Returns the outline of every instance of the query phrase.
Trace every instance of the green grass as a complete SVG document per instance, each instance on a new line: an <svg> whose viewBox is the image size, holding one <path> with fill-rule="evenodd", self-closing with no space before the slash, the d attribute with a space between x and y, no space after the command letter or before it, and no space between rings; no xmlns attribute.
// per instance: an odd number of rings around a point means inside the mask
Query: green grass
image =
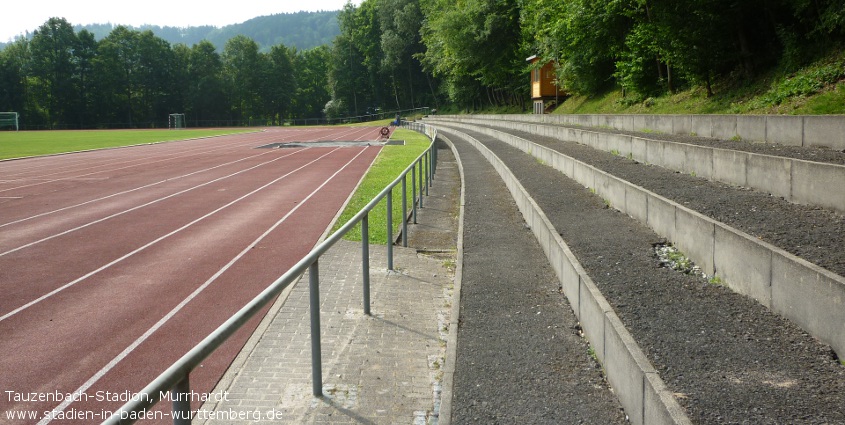
<svg viewBox="0 0 845 425"><path fill-rule="evenodd" d="M645 97L630 93L623 97L621 89L614 89L592 96L573 95L555 109L554 114L602 114L609 113L632 114L778 114L809 115L845 114L845 50L832 52L827 56L792 73L775 69L752 80L734 75L728 75L713 83L714 96L707 97L704 88L696 86L670 94L653 97Z"/></svg>
<svg viewBox="0 0 845 425"><path fill-rule="evenodd" d="M403 170L411 164L429 145L431 141L424 135L407 129L396 129L391 139L405 140L406 144L402 146L384 146L332 230L334 232L353 217L389 184L395 180ZM386 200L382 200L369 214L369 238L371 244L387 244L387 217ZM402 218L401 204L401 184L395 187L392 193L393 203L393 216L394 238L398 233ZM356 225L344 238L348 240L361 241L360 225ZM409 173L407 186L408 200L408 208L411 209L411 196L412 190L411 177ZM419 180L419 172L416 179Z"/></svg>
<svg viewBox="0 0 845 425"><path fill-rule="evenodd" d="M56 131L0 131L0 159L18 158L78 151L160 142L238 133L255 130L231 129L186 129L178 131L166 130L92 130Z"/></svg>

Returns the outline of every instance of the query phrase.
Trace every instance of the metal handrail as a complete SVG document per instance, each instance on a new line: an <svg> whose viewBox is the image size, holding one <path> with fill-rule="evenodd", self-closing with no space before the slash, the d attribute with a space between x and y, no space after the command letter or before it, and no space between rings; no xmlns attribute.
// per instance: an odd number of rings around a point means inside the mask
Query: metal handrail
<svg viewBox="0 0 845 425"><path fill-rule="evenodd" d="M318 261L321 256L355 226L358 222L362 222L362 265L364 277L364 313L370 315L369 286L368 214L382 199L387 198L389 216L393 189L402 182L404 187L408 172L414 172L419 164L421 186L423 181L422 175L424 160L426 171L426 189L432 182L437 154L434 145L437 130L427 124L402 122L402 126L426 134L433 142L404 171L346 223L313 249L290 269L270 285L140 391L139 396L126 403L106 420L102 424L131 424L144 417L141 413L160 401L164 392L173 392L173 424L190 424L192 419L189 374L196 367L289 285L293 283L303 275L306 269L310 269L311 324L313 392L315 396L322 396L322 382L319 329L319 284ZM392 221L388 216L388 269L392 270ZM422 208L423 189L420 185L419 200ZM403 190L403 205L408 191ZM403 223L407 221L407 214L403 213Z"/></svg>

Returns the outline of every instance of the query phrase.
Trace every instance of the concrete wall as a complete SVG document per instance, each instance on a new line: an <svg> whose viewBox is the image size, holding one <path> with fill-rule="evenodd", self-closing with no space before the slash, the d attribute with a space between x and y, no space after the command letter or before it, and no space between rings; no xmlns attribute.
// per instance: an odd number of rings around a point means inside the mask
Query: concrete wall
<svg viewBox="0 0 845 425"><path fill-rule="evenodd" d="M569 157L574 164L570 173L563 169L557 169L582 185L595 189L598 196L607 199L623 189L626 201L612 205L632 217L638 218L660 235L673 242L695 262L722 279L723 283L735 291L753 298L799 325L809 333L832 347L841 357L845 358L845 278L830 272L782 250L660 196ZM463 123L457 125L495 137L532 155L561 156L565 155L521 138L490 128ZM565 162L560 159L546 162L551 165ZM648 201L642 203L643 195Z"/></svg>
<svg viewBox="0 0 845 425"><path fill-rule="evenodd" d="M632 423L653 425L674 424L687 425L691 422L637 344L596 286L538 206L503 162L484 146L468 136L464 135L494 167L503 179L528 224L546 253L564 289L564 293L580 322L586 337L590 342L598 359L604 367L609 381ZM448 130L440 133L442 137L449 137ZM523 147L528 147L531 143L524 143ZM567 165L568 161L557 161Z"/></svg>
<svg viewBox="0 0 845 425"><path fill-rule="evenodd" d="M639 161L677 171L730 184L748 187L774 195L796 203L814 205L845 213L845 166L841 165L816 162L680 143L563 127L556 125L484 118L477 116L449 117L462 122L516 130L583 144L602 150L615 152ZM750 117L745 120L750 123L761 120L761 117ZM717 121L715 117L703 116L699 119ZM787 122L792 117L785 117Z"/></svg>
<svg viewBox="0 0 845 425"><path fill-rule="evenodd" d="M728 140L736 138L753 141L761 141L796 146L826 147L838 150L845 150L845 115L814 116L760 115L687 115L603 114L577 114L575 115L546 115L535 120L548 123L610 128L629 131L655 131L669 134L694 135ZM499 115L497 119L516 120L525 120L525 115Z"/></svg>

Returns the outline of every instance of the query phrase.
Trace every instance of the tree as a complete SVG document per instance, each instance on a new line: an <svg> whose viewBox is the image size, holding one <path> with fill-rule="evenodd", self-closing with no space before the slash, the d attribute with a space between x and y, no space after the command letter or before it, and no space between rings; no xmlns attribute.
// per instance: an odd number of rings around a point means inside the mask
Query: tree
<svg viewBox="0 0 845 425"><path fill-rule="evenodd" d="M358 116L364 113L368 108L381 105L384 98L385 88L382 70L381 31L379 24L378 0L364 0L358 8L348 2L338 16L339 25L341 34L335 38L333 45L329 81L332 99L342 101L333 104L346 106L348 115Z"/></svg>
<svg viewBox="0 0 845 425"><path fill-rule="evenodd" d="M140 34L123 26L118 26L105 38L100 43L99 54L95 63L97 78L97 90L99 94L98 110L102 111L105 122L125 122L129 127L133 127L136 120L135 113L138 101L140 83L136 71L140 67L141 59L138 45Z"/></svg>
<svg viewBox="0 0 845 425"><path fill-rule="evenodd" d="M416 106L415 95L415 85L422 79L420 63L413 56L422 52L422 46L420 40L420 29L423 17L417 0L381 0L380 7L380 22L381 34L380 47L383 54L381 65L386 75L390 76L393 88L393 95L398 109L403 107L401 99L405 99L406 104L412 108Z"/></svg>
<svg viewBox="0 0 845 425"><path fill-rule="evenodd" d="M63 122L67 122L71 111L70 107L76 98L72 81L75 71L73 55L77 42L76 36L71 25L64 18L51 18L35 31L31 42L32 60L31 67L37 90L41 93L40 98L45 99L48 123L51 127Z"/></svg>
<svg viewBox="0 0 845 425"><path fill-rule="evenodd" d="M226 43L222 57L224 80L232 117L238 120L253 118L260 112L259 84L261 68L261 59L257 43L248 37L240 35L231 39Z"/></svg>
<svg viewBox="0 0 845 425"><path fill-rule="evenodd" d="M138 63L135 74L140 96L137 103L139 117L149 123L162 119L177 109L174 100L177 89L175 85L175 68L176 60L175 55L168 42L154 35L150 30L139 33L137 40Z"/></svg>
<svg viewBox="0 0 845 425"><path fill-rule="evenodd" d="M327 45L312 49L295 52L293 63L297 82L295 95L292 104L292 114L294 118L320 118L324 105L331 99L328 76L331 53Z"/></svg>
<svg viewBox="0 0 845 425"><path fill-rule="evenodd" d="M528 55L521 38L519 3L514 0L469 0L462 2L454 2L447 0L429 0L421 4L427 17L422 29L422 40L426 47L425 53L420 54L426 71L444 78L447 90L452 100L466 106L486 101L490 105L524 105L525 96L528 92L528 82L525 76L525 59Z"/></svg>
<svg viewBox="0 0 845 425"><path fill-rule="evenodd" d="M0 110L7 111L20 111L22 121L26 123L30 115L27 105L27 72L30 53L28 39L20 37L0 52Z"/></svg>
<svg viewBox="0 0 845 425"><path fill-rule="evenodd" d="M199 125L199 121L223 119L227 117L228 110L223 80L223 62L214 45L208 41L202 41L191 47L187 63L186 113Z"/></svg>
<svg viewBox="0 0 845 425"><path fill-rule="evenodd" d="M275 122L282 123L289 115L297 85L292 58L295 54L295 50L289 49L281 44L272 47L268 57L269 61L266 72L262 79L262 96L265 100L266 110Z"/></svg>
<svg viewBox="0 0 845 425"><path fill-rule="evenodd" d="M96 58L98 54L98 44L95 39L93 34L85 30L81 30L77 35L77 41L74 51L73 60L76 71L73 78L74 90L78 97L74 103L73 101L76 119L80 128L89 128L93 125L96 118L94 107L94 101L95 97L94 88L94 66Z"/></svg>

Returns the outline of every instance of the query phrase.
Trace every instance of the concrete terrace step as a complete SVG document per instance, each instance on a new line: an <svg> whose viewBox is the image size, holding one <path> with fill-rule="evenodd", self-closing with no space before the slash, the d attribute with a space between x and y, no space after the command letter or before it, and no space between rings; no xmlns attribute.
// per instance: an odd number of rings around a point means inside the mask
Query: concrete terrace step
<svg viewBox="0 0 845 425"><path fill-rule="evenodd" d="M581 129L552 124L530 122L523 116L507 116L511 119L468 116L436 117L431 122L444 121L461 122L518 131L580 143L638 161L730 184L748 187L778 196L795 203L821 206L845 214L845 165L713 147L653 138L606 132L599 129Z"/></svg>
<svg viewBox="0 0 845 425"><path fill-rule="evenodd" d="M787 251L788 247L778 247L697 212L679 203L621 179L550 148L511 134L468 124L463 125L468 128L499 138L519 149L534 156L587 187L591 188L615 208L633 217L673 243L699 265L707 276L719 276L722 283L739 293L752 297L765 306L792 320L811 334L832 346L841 358L845 356L845 277L801 258ZM842 239L832 239L833 250Z"/></svg>
<svg viewBox="0 0 845 425"><path fill-rule="evenodd" d="M625 415L615 395L608 387L586 341L579 334L577 320L559 290L559 283L540 246L528 230L504 183L490 164L471 146L456 140L455 151L465 180L462 240L457 274L460 282L460 312L452 314L453 322L450 331L450 352L447 356L441 423L468 424L515 423L606 424L625 423ZM450 138L437 137L451 145Z"/></svg>
<svg viewBox="0 0 845 425"><path fill-rule="evenodd" d="M659 115L651 114L574 114L552 115L477 115L485 119L539 122L633 131L659 132L668 134L687 135L694 134L698 136L728 140L736 138L746 140L804 147L820 146L836 150L845 150L845 116L837 115L828 116L824 115L791 116L783 115L728 115L694 114Z"/></svg>
<svg viewBox="0 0 845 425"><path fill-rule="evenodd" d="M748 420L805 423L842 421L841 394L831 397L823 394L845 387L842 368L829 355L829 348L815 342L797 328L752 301L698 278L682 275L671 277L648 272L648 259L640 259L638 274L629 281L622 279L619 287L607 282L611 276L625 273L625 258L643 255L640 251L610 253L627 233L642 235L631 243L648 245L660 236L649 236L628 217L616 216L599 206L595 211L568 211L572 196L587 185L614 207L640 207L640 212L628 213L680 239L704 239L711 256L718 257L732 245L714 245L730 231L715 221L701 225L699 214L541 146L518 141L512 136L492 131L485 134L465 129L440 131L448 136L472 141L478 148L497 152L487 156L506 181L528 223L545 250L584 329L608 373L608 377L633 423L680 423L686 419L670 407L680 402L695 422L716 423ZM565 228L577 235L579 226L592 229L588 235L573 238L577 244L570 250L559 234ZM753 242L742 238L731 255L739 263ZM505 139L537 157L530 160L497 139ZM575 183L540 163L560 168L582 185ZM636 343L646 342L645 357L636 356ZM794 269L787 266L781 279L792 281ZM783 253L768 257L776 271ZM821 393L813 393L814 379L824 381ZM622 343L627 326L631 328L632 344ZM831 277L829 272L808 266L817 276ZM610 293L609 303L597 301L606 290ZM589 227L600 219L607 220L606 227ZM594 246L595 241L604 242L608 252ZM806 285L791 289L795 292L809 292ZM839 325L844 322L822 317L822 321ZM763 376L786 378L779 381L759 378ZM615 263L606 264L609 258L618 258ZM586 261L583 270L575 264ZM519 189L522 181L529 189ZM617 310L622 319L614 319ZM651 370L649 360L656 362Z"/></svg>

